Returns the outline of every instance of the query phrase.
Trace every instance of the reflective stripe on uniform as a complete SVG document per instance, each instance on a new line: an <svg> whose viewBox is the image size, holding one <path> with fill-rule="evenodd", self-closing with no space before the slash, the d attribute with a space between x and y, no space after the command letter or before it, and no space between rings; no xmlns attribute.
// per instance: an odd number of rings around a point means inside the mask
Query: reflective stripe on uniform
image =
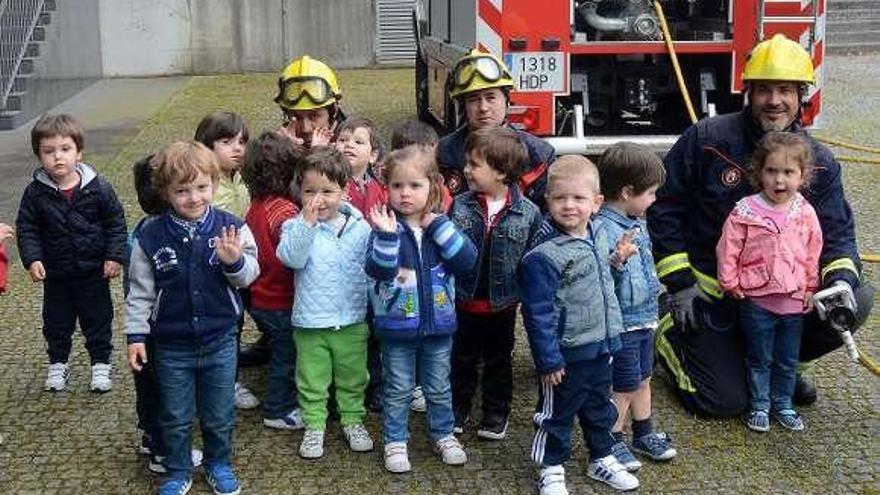
<svg viewBox="0 0 880 495"><path fill-rule="evenodd" d="M858 270L852 259L844 257L845 258L839 258L834 260L825 266L821 271L821 277L823 281L828 273L835 270L843 269L852 271L858 278L859 274Z"/></svg>
<svg viewBox="0 0 880 495"><path fill-rule="evenodd" d="M676 253L663 258L656 263L656 267L658 278L662 278L676 271L687 269L691 267L687 253L681 252L680 253Z"/></svg>
<svg viewBox="0 0 880 495"><path fill-rule="evenodd" d="M705 293L718 299L723 298L723 292L718 281L714 278L699 271L695 268L691 267L692 271L696 277L699 288Z"/></svg>
<svg viewBox="0 0 880 495"><path fill-rule="evenodd" d="M669 370L674 376L679 389L692 393L697 393L696 389L685 372L682 365L665 335L674 325L671 314L667 313L660 321L656 331L655 344L656 351L663 359L667 365Z"/></svg>

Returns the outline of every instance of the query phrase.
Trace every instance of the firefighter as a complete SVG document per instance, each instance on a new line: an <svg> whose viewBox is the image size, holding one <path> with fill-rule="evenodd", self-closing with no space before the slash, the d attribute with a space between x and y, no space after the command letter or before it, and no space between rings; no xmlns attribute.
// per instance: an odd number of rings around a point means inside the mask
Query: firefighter
<svg viewBox="0 0 880 495"><path fill-rule="evenodd" d="M440 140L438 147L438 161L447 186L453 196L469 190L463 172L466 162L465 141L470 131L484 127L506 125L510 91L513 86L513 81L507 68L502 61L493 55L473 50L458 61L453 69L450 81L450 95L464 110L466 121L460 128ZM527 132L516 130L521 141L528 149L529 163L520 179L521 190L535 203L543 207L547 168L555 159L555 150L551 145Z"/></svg>
<svg viewBox="0 0 880 495"><path fill-rule="evenodd" d="M853 215L844 195L840 166L830 151L807 135L800 123L801 106L809 85L815 82L811 56L797 43L779 34L754 46L742 73L749 104L741 111L705 119L687 129L665 157L667 181L657 194L657 201L648 213L648 227L653 244L658 275L668 290L669 313L661 321L655 341L660 360L673 377L683 405L693 412L719 417L740 415L747 405L744 356L735 301L723 295L716 279L715 249L723 223L737 200L754 192L748 182L748 160L761 136L768 131L786 131L803 135L811 145L816 161L816 176L803 193L817 211L825 240L820 260L822 286L842 285L857 309L857 322L864 322L872 307L873 289L861 280L861 265L856 246ZM814 312L805 316L800 356L803 365L842 345L837 333ZM799 372L794 400L801 405L816 401L815 387Z"/></svg>
<svg viewBox="0 0 880 495"><path fill-rule="evenodd" d="M338 127L346 119L339 105L339 101L342 97L336 74L330 67L321 61L305 55L290 63L282 72L278 81L278 93L274 100L281 108L285 119L282 128L297 144L309 147L316 145L325 145L335 141Z"/></svg>

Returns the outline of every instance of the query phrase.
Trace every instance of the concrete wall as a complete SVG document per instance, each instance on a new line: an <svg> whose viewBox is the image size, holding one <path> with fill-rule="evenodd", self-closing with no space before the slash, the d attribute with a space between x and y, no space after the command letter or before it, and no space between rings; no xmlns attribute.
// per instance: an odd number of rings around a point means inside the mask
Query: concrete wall
<svg viewBox="0 0 880 495"><path fill-rule="evenodd" d="M98 32L99 18L99 0L77 0L75 4L71 2L57 2L57 8L50 13L50 23L44 27L46 40L39 43L39 55L33 59L33 74L27 81L21 104L22 112L14 117L13 126L19 125L44 112L77 93L102 77L102 61L100 56L95 56L101 52L100 39Z"/></svg>
<svg viewBox="0 0 880 495"><path fill-rule="evenodd" d="M375 19L373 0L162 0L98 0L100 4L100 23L103 69L104 76L128 76L255 71L277 71L291 59L305 53L324 59L337 68L367 66L374 61Z"/></svg>

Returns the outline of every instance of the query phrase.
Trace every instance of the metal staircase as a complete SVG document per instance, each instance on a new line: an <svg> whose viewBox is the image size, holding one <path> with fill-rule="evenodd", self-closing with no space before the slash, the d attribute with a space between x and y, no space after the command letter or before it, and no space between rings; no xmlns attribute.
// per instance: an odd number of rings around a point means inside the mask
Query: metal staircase
<svg viewBox="0 0 880 495"><path fill-rule="evenodd" d="M24 117L23 110L23 98L28 89L29 81L33 75L35 59L40 55L42 45L46 38L45 28L51 21L51 14L56 8L55 0L0 0L0 130L7 130L19 125Z"/></svg>

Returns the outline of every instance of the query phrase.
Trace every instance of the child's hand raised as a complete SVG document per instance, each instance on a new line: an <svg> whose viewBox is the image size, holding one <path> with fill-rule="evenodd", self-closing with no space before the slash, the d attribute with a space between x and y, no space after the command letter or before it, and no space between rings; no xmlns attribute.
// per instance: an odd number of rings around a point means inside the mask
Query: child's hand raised
<svg viewBox="0 0 880 495"><path fill-rule="evenodd" d="M369 213L373 225L381 232L392 233L396 232L397 222L395 213L384 205L376 204L371 209Z"/></svg>
<svg viewBox="0 0 880 495"><path fill-rule="evenodd" d="M115 261L109 260L105 260L103 267L103 277L107 279L111 279L117 277L121 272L122 268L121 264Z"/></svg>
<svg viewBox="0 0 880 495"><path fill-rule="evenodd" d="M233 264L241 258L243 251L242 246L242 242L240 233L235 226L229 226L227 227L222 227L220 235L214 239L216 239L215 251L220 261L227 265Z"/></svg>
<svg viewBox="0 0 880 495"><path fill-rule="evenodd" d="M559 385L562 381L565 375L565 368L562 368L556 371L542 375L541 379L545 383L554 386Z"/></svg>
<svg viewBox="0 0 880 495"><path fill-rule="evenodd" d="M5 240L10 239L14 236L14 228L9 225L4 223L0 223L0 243L4 242Z"/></svg>
<svg viewBox="0 0 880 495"><path fill-rule="evenodd" d="M622 265L634 254L638 253L639 249L637 245L632 241L636 233L634 230L626 230L618 240L612 257L612 264Z"/></svg>
<svg viewBox="0 0 880 495"><path fill-rule="evenodd" d="M280 135L285 136L291 140L296 146L305 146L305 140L296 135L296 118L291 116L290 120L281 126L277 131Z"/></svg>
<svg viewBox="0 0 880 495"><path fill-rule="evenodd" d="M302 214L304 222L310 227L314 226L317 223L319 211L323 204L323 199L319 196L316 195L303 205Z"/></svg>
<svg viewBox="0 0 880 495"><path fill-rule="evenodd" d="M311 139L311 147L326 146L330 144L333 134L333 132L328 128L320 128L314 130Z"/></svg>

